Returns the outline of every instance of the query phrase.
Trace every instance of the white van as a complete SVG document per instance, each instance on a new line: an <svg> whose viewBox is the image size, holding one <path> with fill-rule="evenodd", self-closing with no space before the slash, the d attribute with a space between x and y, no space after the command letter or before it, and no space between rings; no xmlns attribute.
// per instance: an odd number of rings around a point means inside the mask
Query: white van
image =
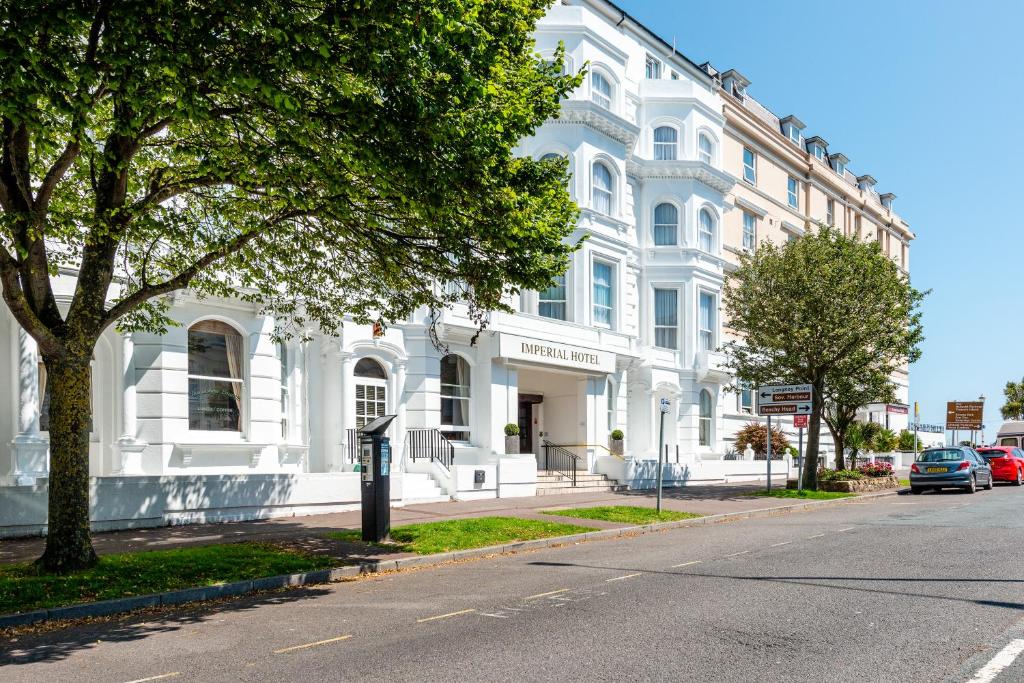
<svg viewBox="0 0 1024 683"><path fill-rule="evenodd" d="M998 432L995 445L1000 446L1004 446L1019 447L1024 446L1024 421L1008 421L1003 423Z"/></svg>

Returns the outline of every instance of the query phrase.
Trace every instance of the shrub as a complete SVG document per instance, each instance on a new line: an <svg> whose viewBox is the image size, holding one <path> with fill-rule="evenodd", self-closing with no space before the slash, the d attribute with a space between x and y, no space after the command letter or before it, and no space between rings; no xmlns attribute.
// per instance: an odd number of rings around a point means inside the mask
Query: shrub
<svg viewBox="0 0 1024 683"><path fill-rule="evenodd" d="M737 434L735 440L735 447L739 452L743 452L749 443L756 455L760 455L763 460L767 450L767 428L765 424L752 422L744 426ZM787 452L790 445L782 429L772 428L772 444L773 458L780 457Z"/></svg>
<svg viewBox="0 0 1024 683"><path fill-rule="evenodd" d="M836 470L826 468L819 471L818 476L819 481L837 481L858 480L865 476L858 470Z"/></svg>
<svg viewBox="0 0 1024 683"><path fill-rule="evenodd" d="M520 429L517 423L509 423L505 425L504 430L505 435L509 437L518 436L520 433Z"/></svg>
<svg viewBox="0 0 1024 683"><path fill-rule="evenodd" d="M611 432L610 436L612 440L622 440L624 437L624 432L620 429L615 429Z"/></svg>
<svg viewBox="0 0 1024 683"><path fill-rule="evenodd" d="M893 475L893 468L891 464L884 462L876 462L874 463L867 463L858 467L858 471L866 477L883 477Z"/></svg>
<svg viewBox="0 0 1024 683"><path fill-rule="evenodd" d="M898 437L894 432L886 428L881 428L871 441L872 450L881 453L887 453L895 450L898 444Z"/></svg>
<svg viewBox="0 0 1024 683"><path fill-rule="evenodd" d="M898 449L901 451L915 451L915 442L914 433L909 430L905 429L900 432L898 439ZM919 439L917 445L917 451L919 451L923 448Z"/></svg>

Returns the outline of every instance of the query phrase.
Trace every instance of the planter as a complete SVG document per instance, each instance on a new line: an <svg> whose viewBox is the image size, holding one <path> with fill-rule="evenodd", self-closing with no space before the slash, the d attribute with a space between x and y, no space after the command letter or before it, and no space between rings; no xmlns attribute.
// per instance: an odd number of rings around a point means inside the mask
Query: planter
<svg viewBox="0 0 1024 683"><path fill-rule="evenodd" d="M611 452L615 455L623 456L624 448L624 439L610 439L610 448Z"/></svg>
<svg viewBox="0 0 1024 683"><path fill-rule="evenodd" d="M858 480L819 481L818 486L819 490L832 492L855 493L870 492L891 489L899 487L899 479L893 475L882 477L864 477Z"/></svg>
<svg viewBox="0 0 1024 683"><path fill-rule="evenodd" d="M519 454L520 450L520 436L505 436L505 454Z"/></svg>

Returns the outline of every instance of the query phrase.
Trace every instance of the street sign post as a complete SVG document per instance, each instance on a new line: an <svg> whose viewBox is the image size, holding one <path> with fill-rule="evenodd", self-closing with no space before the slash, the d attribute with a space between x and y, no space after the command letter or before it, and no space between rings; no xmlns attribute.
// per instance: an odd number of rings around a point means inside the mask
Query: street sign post
<svg viewBox="0 0 1024 683"><path fill-rule="evenodd" d="M947 430L981 430L982 424L984 403L979 401L947 401L946 426Z"/></svg>
<svg viewBox="0 0 1024 683"><path fill-rule="evenodd" d="M813 388L812 384L798 384L796 385L768 385L757 388L757 409L758 415L767 417L767 491L771 490L771 478L772 442L771 415L794 415L794 424L797 417L806 417L812 412Z"/></svg>
<svg viewBox="0 0 1024 683"><path fill-rule="evenodd" d="M656 510L660 516L662 506L663 469L664 441L664 430L665 416L669 413L671 406L670 402L668 398L660 398L660 421L658 462L657 487Z"/></svg>
<svg viewBox="0 0 1024 683"><path fill-rule="evenodd" d="M794 416L793 420L793 424L798 430L798 491L802 490L803 467L804 463L803 454L803 439L804 429L809 425L809 417L805 414L799 414Z"/></svg>

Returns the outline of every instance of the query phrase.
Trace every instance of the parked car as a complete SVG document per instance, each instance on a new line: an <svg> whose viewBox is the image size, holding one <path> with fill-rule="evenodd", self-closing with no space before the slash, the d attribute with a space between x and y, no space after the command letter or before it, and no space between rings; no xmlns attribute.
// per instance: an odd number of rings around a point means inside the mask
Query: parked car
<svg viewBox="0 0 1024 683"><path fill-rule="evenodd" d="M1008 446L993 446L975 449L987 461L991 468L996 481L1012 482L1017 486L1024 484L1024 452L1019 448Z"/></svg>
<svg viewBox="0 0 1024 683"><path fill-rule="evenodd" d="M919 494L926 490L957 487L973 494L980 485L989 490L993 489L994 481L992 468L973 448L960 446L928 449L922 452L911 467L910 480L912 493Z"/></svg>

